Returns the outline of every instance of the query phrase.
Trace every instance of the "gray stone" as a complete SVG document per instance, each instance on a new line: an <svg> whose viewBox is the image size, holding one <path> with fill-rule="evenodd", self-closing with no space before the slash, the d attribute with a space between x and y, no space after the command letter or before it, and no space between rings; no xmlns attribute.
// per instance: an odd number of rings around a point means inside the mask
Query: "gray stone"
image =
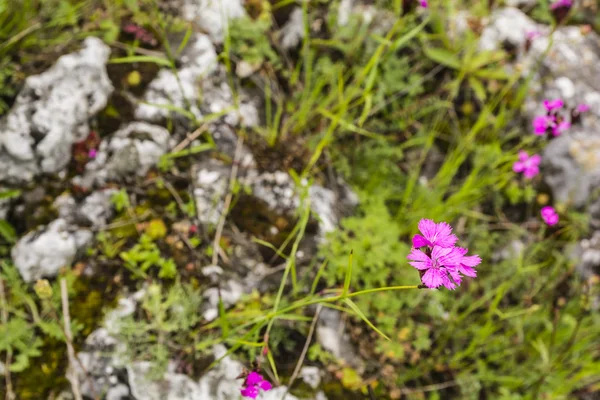
<svg viewBox="0 0 600 400"><path fill-rule="evenodd" d="M113 89L105 69L110 50L100 39L90 37L84 41L82 50L60 57L54 66L42 74L28 77L22 90L8 114L0 123L0 181L19 183L29 181L41 173L55 173L65 169L71 158L71 146L77 141L83 140L89 133L88 119L104 108Z"/></svg>
<svg viewBox="0 0 600 400"><path fill-rule="evenodd" d="M304 37L304 26L303 13L302 8L296 7L291 13L289 19L282 28L280 32L281 38L281 44L284 49L291 49L297 47L301 42ZM341 9L343 5L341 3L340 7Z"/></svg>
<svg viewBox="0 0 600 400"><path fill-rule="evenodd" d="M229 182L229 177L231 168L219 161L211 159L196 166L196 182L194 188L194 193L197 211L197 217L200 223L207 225L217 223L220 217L224 204L224 198L227 193Z"/></svg>
<svg viewBox="0 0 600 400"><path fill-rule="evenodd" d="M113 216L114 212L111 200L112 195L118 191L115 189L103 189L94 192L86 197L79 205L70 194L65 193L56 198L53 204L57 210L60 218L65 219L70 225L84 225L91 226L92 229L99 229L105 226Z"/></svg>
<svg viewBox="0 0 600 400"><path fill-rule="evenodd" d="M204 296L207 300L203 307L204 309L202 313L205 320L212 321L217 318L219 314L218 310L219 304L221 300L225 307L229 307L237 302L241 297L244 292L244 286L239 282L233 279L231 279L221 284L219 288L209 288L204 292Z"/></svg>
<svg viewBox="0 0 600 400"><path fill-rule="evenodd" d="M34 232L30 232L19 240L13 248L11 254L15 265L26 282L31 282L44 277L54 277L62 267L68 267L74 260L78 252L84 248L92 240L92 232L83 229L72 230L64 219L59 218L46 227L42 227Z"/></svg>
<svg viewBox="0 0 600 400"><path fill-rule="evenodd" d="M181 67L176 74L169 68L164 68L159 71L158 75L149 85L143 99L144 103L139 104L135 111L136 118L153 122L158 122L171 115L177 114L169 110L164 106L177 107L189 111L199 120L203 117L198 105L201 96L198 85L201 78L209 75L217 68L217 55L214 47L207 36L202 34L194 34L180 56Z"/></svg>
<svg viewBox="0 0 600 400"><path fill-rule="evenodd" d="M323 373L318 367L314 366L303 366L300 371L299 375L305 383L311 387L311 388L316 389L320 385Z"/></svg>
<svg viewBox="0 0 600 400"><path fill-rule="evenodd" d="M517 8L507 7L495 11L492 15L488 24L483 31L480 38L479 47L482 50L495 50L500 49L507 44L514 48L521 49L524 47L528 32L533 32L543 29L544 31L548 30L539 26L525 14Z"/></svg>
<svg viewBox="0 0 600 400"><path fill-rule="evenodd" d="M212 369L202 376L199 382L200 396L196 399L225 400L237 399L240 398L240 389L243 383L243 379L236 379L244 369L244 365L228 356L225 355L227 351L225 347L221 345L216 345L213 350L215 359L219 359L223 357L219 363ZM271 391L261 393L259 399L262 400L298 400L295 396L289 394L283 397L288 388L284 386L280 386L272 389Z"/></svg>
<svg viewBox="0 0 600 400"><path fill-rule="evenodd" d="M338 359L342 360L351 366L360 371L364 369L364 363L356 352L341 316L341 312L329 308L323 307L320 314L316 330L316 339L323 349L327 350Z"/></svg>
<svg viewBox="0 0 600 400"><path fill-rule="evenodd" d="M159 161L160 157L169 150L169 132L163 127L143 122L131 122L115 132L109 140L102 142L94 159L87 163L84 175L73 178L73 182L82 187L91 187L95 185L102 185L111 180L119 180L136 175L142 177Z"/></svg>
<svg viewBox="0 0 600 400"><path fill-rule="evenodd" d="M185 375L167 372L161 381L149 381L146 376L152 365L151 362L143 361L145 362L137 362L131 365L127 366L130 388L133 397L137 399L152 400L197 400L202 399L200 389L197 383Z"/></svg>
<svg viewBox="0 0 600 400"><path fill-rule="evenodd" d="M181 10L181 14L184 19L195 22L200 28L207 32L213 41L218 44L223 42L229 20L236 18L240 18L246 15L245 9L241 0L185 0Z"/></svg>

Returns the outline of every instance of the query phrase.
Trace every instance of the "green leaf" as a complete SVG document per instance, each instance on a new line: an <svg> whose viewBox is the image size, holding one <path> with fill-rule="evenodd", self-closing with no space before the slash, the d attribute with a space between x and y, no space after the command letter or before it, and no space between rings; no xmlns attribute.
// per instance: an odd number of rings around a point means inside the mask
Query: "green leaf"
<svg viewBox="0 0 600 400"><path fill-rule="evenodd" d="M482 69L474 72L474 75L480 78L489 79L506 80L510 79L511 76L505 71L503 67L493 68Z"/></svg>
<svg viewBox="0 0 600 400"><path fill-rule="evenodd" d="M484 102L486 102L485 101L487 97L486 91L483 85L480 80L474 77L469 77L468 81L475 94L475 95L479 101Z"/></svg>
<svg viewBox="0 0 600 400"><path fill-rule="evenodd" d="M17 197L21 195L21 190L16 189L12 189L10 190L6 190L2 192L0 192L0 200L13 198Z"/></svg>
<svg viewBox="0 0 600 400"><path fill-rule="evenodd" d="M352 300L348 298L347 298L342 301L347 305L372 329L385 339L389 340L391 339L387 336L371 323L369 319L366 316Z"/></svg>
<svg viewBox="0 0 600 400"><path fill-rule="evenodd" d="M353 251L351 250L349 257L348 265L346 271L342 296L345 296L349 291L352 275L352 265Z"/></svg>
<svg viewBox="0 0 600 400"><path fill-rule="evenodd" d="M109 64L134 63L153 63L167 67L172 68L173 66L172 62L165 58L153 56L130 56L126 57L115 58L108 61Z"/></svg>
<svg viewBox="0 0 600 400"><path fill-rule="evenodd" d="M438 48L432 48L425 45L423 49L427 57L434 61L451 68L458 70L461 68L461 62L457 55L453 53L446 49Z"/></svg>
<svg viewBox="0 0 600 400"><path fill-rule="evenodd" d="M15 230L11 224L5 220L0 220L0 234L7 242L11 243L15 243L17 238L16 232Z"/></svg>

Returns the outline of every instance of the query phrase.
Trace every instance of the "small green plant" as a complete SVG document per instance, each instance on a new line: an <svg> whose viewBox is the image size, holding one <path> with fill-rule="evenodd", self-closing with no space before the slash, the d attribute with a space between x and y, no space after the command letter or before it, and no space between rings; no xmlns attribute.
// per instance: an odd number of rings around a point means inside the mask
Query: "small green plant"
<svg viewBox="0 0 600 400"><path fill-rule="evenodd" d="M158 276L161 278L172 279L176 277L177 273L177 266L172 259L163 258L159 248L149 235L143 233L139 239L138 243L129 250L120 253L119 256L125 262L125 266L137 277L146 278L148 270L153 267L158 268Z"/></svg>
<svg viewBox="0 0 600 400"><path fill-rule="evenodd" d="M203 298L199 290L189 285L176 281L168 290L157 283L152 284L146 289L139 308L144 311L141 319L135 313L117 321L116 332L112 332L119 340L126 344L126 357L132 361L139 361L143 360L152 361L152 367L149 372L149 379L160 379L166 370L170 358L174 352L187 355L193 361L195 349L190 338L194 334L191 330L200 322L201 318L199 311L202 304Z"/></svg>

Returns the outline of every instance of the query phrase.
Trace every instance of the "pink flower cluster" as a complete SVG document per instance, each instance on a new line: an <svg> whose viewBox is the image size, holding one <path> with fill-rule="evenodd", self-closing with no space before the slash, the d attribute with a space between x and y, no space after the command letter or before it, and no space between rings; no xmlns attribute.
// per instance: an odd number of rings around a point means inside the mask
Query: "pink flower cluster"
<svg viewBox="0 0 600 400"><path fill-rule="evenodd" d="M550 132L554 137L558 136L565 131L571 126L570 122L566 120L563 116L559 114L559 110L564 106L564 102L560 99L556 99L552 100L544 100L543 104L547 111L546 115L535 117L532 123L534 128L534 133L539 136L544 135Z"/></svg>
<svg viewBox="0 0 600 400"><path fill-rule="evenodd" d="M426 0L420 0L419 2L421 7L427 8L428 6L428 1Z"/></svg>
<svg viewBox="0 0 600 400"><path fill-rule="evenodd" d="M564 102L562 99L547 99L543 101L543 105L546 110L546 114L535 117L532 123L536 135L551 135L555 137L559 136L571 127L571 122L575 124L581 122L581 114L590 111L590 106L586 104L579 104L571 110L569 122L562 113ZM518 160L513 163L513 171L517 173L522 173L526 179L531 179L539 173L539 165L541 161L541 157L536 154L529 156L527 152L519 150ZM551 206L547 206L541 209L542 218L550 227L558 223L559 217L555 210ZM560 3L571 3L571 2L555 2L553 5Z"/></svg>
<svg viewBox="0 0 600 400"><path fill-rule="evenodd" d="M462 281L462 275L470 277L476 277L475 267L482 261L478 255L466 256L467 249L455 246L458 239L452 232L451 226L445 222L436 223L428 219L421 219L418 225L420 233L413 237L413 247L408 256L409 264L419 270L422 283L429 288L436 288L443 286L451 290L455 289Z"/></svg>
<svg viewBox="0 0 600 400"><path fill-rule="evenodd" d="M143 43L153 46L157 45L157 41L151 32L149 32L142 27L136 24L132 23L128 23L123 27L123 31L130 34L134 36L136 40L138 40Z"/></svg>
<svg viewBox="0 0 600 400"><path fill-rule="evenodd" d="M244 382L243 386L240 390L241 395L247 398L256 399L260 391L268 391L272 389L271 383L264 379L262 375L257 372L252 371L248 374Z"/></svg>
<svg viewBox="0 0 600 400"><path fill-rule="evenodd" d="M547 225L552 226L558 223L559 219L559 217L556 211L553 207L549 206L546 206L541 209L541 214L542 218Z"/></svg>
<svg viewBox="0 0 600 400"><path fill-rule="evenodd" d="M513 165L513 171L517 173L521 173L522 172L525 178L530 179L537 175L539 172L539 165L541 161L541 156L535 154L530 157L526 151L521 150L518 157L519 159Z"/></svg>
<svg viewBox="0 0 600 400"><path fill-rule="evenodd" d="M550 5L550 9L553 10L555 10L559 8L568 8L572 7L573 3L572 0L557 0Z"/></svg>

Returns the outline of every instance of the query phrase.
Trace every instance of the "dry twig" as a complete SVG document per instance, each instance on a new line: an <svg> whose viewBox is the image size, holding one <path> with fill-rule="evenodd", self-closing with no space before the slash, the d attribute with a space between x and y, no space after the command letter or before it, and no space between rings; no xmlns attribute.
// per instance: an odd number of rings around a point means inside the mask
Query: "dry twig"
<svg viewBox="0 0 600 400"><path fill-rule="evenodd" d="M220 242L221 237L227 215L233 196L233 188L236 177L237 176L243 143L243 136L240 134L237 142L229 180L229 188L218 223L214 240L213 245L212 265L217 265L220 253L221 253Z"/></svg>
<svg viewBox="0 0 600 400"><path fill-rule="evenodd" d="M7 349L7 352L5 364L4 373L6 392L6 400L12 400L17 399L13 390L10 370L10 366L12 361L12 353L11 349ZM7 326L8 320L8 315L6 298L3 279L0 279L0 300L1 318L3 325Z"/></svg>
<svg viewBox="0 0 600 400"><path fill-rule="evenodd" d="M66 281L63 277L60 281L62 307L64 327L64 331L66 339L67 348L69 364L66 376L70 383L75 400L82 400L77 373L74 367L76 362L76 358L74 349L72 343L71 321L70 319L68 299L67 285Z"/></svg>

